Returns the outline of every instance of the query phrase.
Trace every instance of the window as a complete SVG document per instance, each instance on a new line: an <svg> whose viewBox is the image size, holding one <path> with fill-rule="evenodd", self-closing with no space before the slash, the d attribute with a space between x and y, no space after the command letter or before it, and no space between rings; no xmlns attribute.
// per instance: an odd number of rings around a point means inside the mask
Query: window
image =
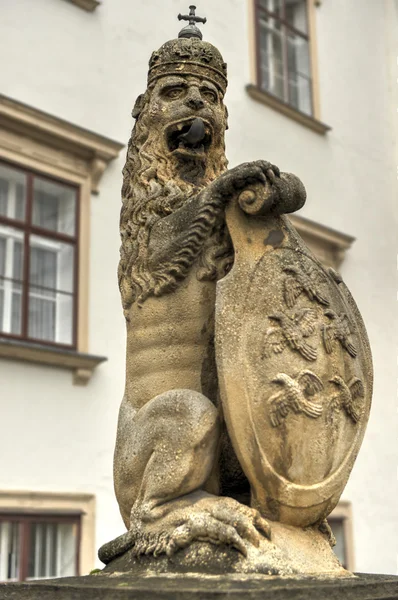
<svg viewBox="0 0 398 600"><path fill-rule="evenodd" d="M340 501L327 520L332 530L336 540L336 544L333 549L343 567L351 571L354 571L354 557L353 546L352 523L352 511L351 504L346 501Z"/></svg>
<svg viewBox="0 0 398 600"><path fill-rule="evenodd" d="M257 50L257 84L260 89L269 93L300 112L310 116L314 115L310 51L310 38L307 0L255 0L255 11Z"/></svg>
<svg viewBox="0 0 398 600"><path fill-rule="evenodd" d="M90 494L0 490L0 581L5 581L88 574L94 567L96 555L95 538L95 497Z"/></svg>
<svg viewBox="0 0 398 600"><path fill-rule="evenodd" d="M19 581L78 575L78 556L80 532L80 516L23 515L0 514L0 581Z"/></svg>
<svg viewBox="0 0 398 600"><path fill-rule="evenodd" d="M37 342L76 347L77 297L76 271L78 251L77 236L78 195L77 188L5 163L0 164L0 334Z"/></svg>
<svg viewBox="0 0 398 600"><path fill-rule="evenodd" d="M108 166L117 157L124 146L120 143L0 94L0 329L0 359L22 361L71 370L74 384L86 386L97 366L107 358L89 352L90 223L92 195L98 195L100 179Z"/></svg>

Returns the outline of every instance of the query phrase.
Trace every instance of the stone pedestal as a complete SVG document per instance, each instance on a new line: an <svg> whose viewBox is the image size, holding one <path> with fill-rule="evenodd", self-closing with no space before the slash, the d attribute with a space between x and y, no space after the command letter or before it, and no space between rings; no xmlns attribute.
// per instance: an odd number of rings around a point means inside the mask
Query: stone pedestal
<svg viewBox="0 0 398 600"><path fill-rule="evenodd" d="M17 584L0 584L0 600L78 600L212 600L242 600L322 600L398 600L398 577L379 575L360 574L352 578L337 579L291 578L280 578L250 575L207 576L202 574L194 575L159 575L134 578L123 575L99 573L95 575L72 578L57 579Z"/></svg>

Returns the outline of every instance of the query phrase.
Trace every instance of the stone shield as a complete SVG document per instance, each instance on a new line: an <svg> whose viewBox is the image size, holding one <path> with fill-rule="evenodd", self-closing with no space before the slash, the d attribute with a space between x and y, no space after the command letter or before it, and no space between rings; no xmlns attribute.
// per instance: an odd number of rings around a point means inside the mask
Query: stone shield
<svg viewBox="0 0 398 600"><path fill-rule="evenodd" d="M336 272L323 267L311 253L286 216L254 217L244 213L236 201L227 209L227 224L234 244L235 262L231 272L217 285L216 320L216 355L222 405L227 428L238 459L251 485L253 505L270 519L302 527L318 522L329 514L339 500L361 445L369 414L372 390L372 361L365 327L352 296Z"/></svg>

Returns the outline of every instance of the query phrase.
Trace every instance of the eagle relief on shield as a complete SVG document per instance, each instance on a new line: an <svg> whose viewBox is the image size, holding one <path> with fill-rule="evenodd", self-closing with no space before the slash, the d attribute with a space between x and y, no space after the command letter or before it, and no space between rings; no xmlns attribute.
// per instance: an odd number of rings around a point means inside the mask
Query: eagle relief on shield
<svg viewBox="0 0 398 600"><path fill-rule="evenodd" d="M286 216L273 214L272 205L284 191L284 179L247 190L234 200L227 209L226 219L234 247L235 261L231 272L218 283L216 311L216 354L223 410L230 437L239 460L251 485L253 505L272 520L303 527L322 521L336 505L344 488L362 441L370 410L372 387L372 362L366 331L357 307L342 279L333 269L325 269L306 246Z"/></svg>

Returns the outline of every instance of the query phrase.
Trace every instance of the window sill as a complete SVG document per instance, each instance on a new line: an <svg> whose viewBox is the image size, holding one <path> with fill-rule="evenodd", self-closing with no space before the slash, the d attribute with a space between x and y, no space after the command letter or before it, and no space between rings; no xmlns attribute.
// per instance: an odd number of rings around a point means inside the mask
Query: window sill
<svg viewBox="0 0 398 600"><path fill-rule="evenodd" d="M30 362L56 367L68 369L73 371L73 381L75 385L86 385L93 374L95 368L101 363L107 360L106 357L87 354L61 348L56 348L34 343L30 343L23 341L0 338L0 358Z"/></svg>
<svg viewBox="0 0 398 600"><path fill-rule="evenodd" d="M247 92L251 98L262 103L292 119L306 127L321 135L325 135L332 128L327 125L297 110L265 91L252 84L250 84L245 87Z"/></svg>

